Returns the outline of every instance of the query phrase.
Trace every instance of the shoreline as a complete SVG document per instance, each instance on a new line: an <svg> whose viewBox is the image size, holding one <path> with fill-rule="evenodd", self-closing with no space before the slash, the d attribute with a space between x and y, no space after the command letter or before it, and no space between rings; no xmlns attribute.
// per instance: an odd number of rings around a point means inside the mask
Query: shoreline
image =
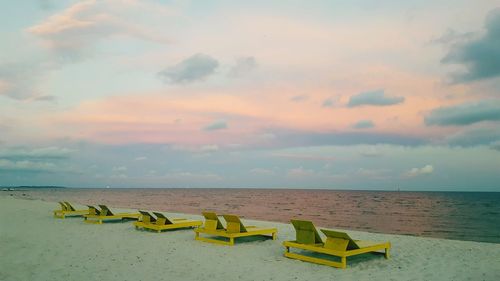
<svg viewBox="0 0 500 281"><path fill-rule="evenodd" d="M391 259L387 260L378 255L367 255L349 259L347 269L338 269L284 258L282 241L294 239L295 232L290 224L242 219L247 223L262 226L273 226L278 228L278 239L240 242L234 248L195 241L193 230L179 230L160 234L136 230L130 222L95 225L84 224L82 218L54 219L51 212L58 208L57 203L38 200L26 200L0 196L0 245L3 253L0 257L0 263L4 269L0 271L0 280L80 280L84 279L117 280L226 280L282 280L366 280L500 280L500 244L362 232L348 230L349 235L356 239L392 242ZM175 214L168 212L171 216L201 219L198 215ZM115 211L128 211L132 209L120 209L109 206Z"/></svg>
<svg viewBox="0 0 500 281"><path fill-rule="evenodd" d="M17 198L30 199L40 199L51 202L65 200L86 205L98 202L117 207L132 208L199 215L204 210L214 210L220 213L236 213L241 216L258 220L274 221L288 224L291 218L299 218L309 220L326 228L346 229L385 234L408 235L415 237L428 237L466 241L500 243L500 217L495 215L500 213L500 209L495 205L500 196L475 193L473 198L457 193L449 193L444 195L434 194L362 192L340 192L293 190L247 190L199 189L195 190L185 189L57 189L47 190L41 189L0 193L5 196L12 195ZM457 204L461 204L461 210L452 207ZM488 216L481 215L484 213L492 214Z"/></svg>
<svg viewBox="0 0 500 281"><path fill-rule="evenodd" d="M382 235L398 236L407 237L427 239L432 239L452 241L463 242L470 242L486 244L500 245L500 243L481 241L466 240L454 239L443 238L437 237L427 237L410 234L401 234L378 232L366 231L354 229L338 228L333 228L315 224L317 229L322 228L339 230L344 232L357 233L363 233L377 235L377 234ZM195 213L171 211L172 210L152 210L145 208L136 208L129 206L107 206L115 210L120 210L124 212L134 212L140 210L152 211L156 211L170 214L175 215L182 217L190 217L198 219L203 221L204 219L202 215ZM249 218L247 219L244 215L239 217L246 221L268 224L278 224L284 226L288 225L293 231L293 227L289 224L279 221L274 221L257 219ZM42 198L22 198L24 197L17 198L13 196L13 199L18 200L34 201L38 201L46 203L51 203L55 205L54 210L59 208L58 202L53 201ZM74 201L74 205L86 208L85 204Z"/></svg>

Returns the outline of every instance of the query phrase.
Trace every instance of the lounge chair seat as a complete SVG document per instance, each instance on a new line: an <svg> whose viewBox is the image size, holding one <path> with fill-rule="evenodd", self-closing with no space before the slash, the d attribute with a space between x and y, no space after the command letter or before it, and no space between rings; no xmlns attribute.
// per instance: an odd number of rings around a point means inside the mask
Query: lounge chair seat
<svg viewBox="0 0 500 281"><path fill-rule="evenodd" d="M327 238L324 244L312 222L299 220L290 220L296 231L296 241L285 241L283 244L286 248L284 256L286 257L314 263L326 265L339 268L346 268L347 264L347 257L371 252L384 251L385 258L389 258L389 250L391 246L390 242L375 242L354 240L346 233L333 230L321 229ZM330 260L330 259L309 256L297 253L292 253L289 248L294 248L335 256L340 258L340 262Z"/></svg>
<svg viewBox="0 0 500 281"><path fill-rule="evenodd" d="M141 213L142 220L140 221L134 222L136 229L147 229L155 231L159 233L163 230L167 230L185 228L198 227L202 225L202 222L198 220L192 220L181 218L174 218L170 219L161 213L153 212L156 217L155 219L149 212L142 211L138 211Z"/></svg>
<svg viewBox="0 0 500 281"><path fill-rule="evenodd" d="M142 215L139 213L120 213L114 214L107 206L103 205L98 206L102 209L100 210L92 206L88 206L90 211L88 215L84 215L84 219L86 223L101 224L105 221L114 220L121 220L123 221L129 219L133 220L137 220Z"/></svg>
<svg viewBox="0 0 500 281"><path fill-rule="evenodd" d="M203 216L205 217L205 223L203 227L197 228L195 230L195 239L197 240L224 245L234 245L235 238L253 236L270 235L274 241L277 235L277 228L261 228L253 226L245 226L241 221L237 215L223 215L223 216L227 223L227 228L224 228L215 212L203 212ZM229 241L220 240L211 238L201 237L200 234L206 234L212 236L216 236L228 238Z"/></svg>
<svg viewBox="0 0 500 281"><path fill-rule="evenodd" d="M54 210L54 217L63 219L67 216L81 216L85 215L89 213L89 209L83 210L76 210L70 203L65 201L66 202L57 202L60 204L61 208L60 210Z"/></svg>

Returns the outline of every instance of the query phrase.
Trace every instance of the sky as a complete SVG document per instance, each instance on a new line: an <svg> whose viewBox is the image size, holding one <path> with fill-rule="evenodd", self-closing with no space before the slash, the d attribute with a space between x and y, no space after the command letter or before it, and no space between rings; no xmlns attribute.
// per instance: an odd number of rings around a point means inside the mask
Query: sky
<svg viewBox="0 0 500 281"><path fill-rule="evenodd" d="M74 187L318 188L337 189L454 191L500 191L500 2L483 0L407 0L243 1L121 0L82 1L25 0L1 2L0 10L0 186L29 185L50 185Z"/></svg>

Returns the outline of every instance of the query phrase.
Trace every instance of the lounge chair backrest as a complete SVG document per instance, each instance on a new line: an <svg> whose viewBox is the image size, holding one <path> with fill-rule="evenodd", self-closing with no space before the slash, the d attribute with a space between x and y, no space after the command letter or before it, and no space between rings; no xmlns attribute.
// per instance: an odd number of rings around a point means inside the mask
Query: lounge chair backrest
<svg viewBox="0 0 500 281"><path fill-rule="evenodd" d="M101 209L101 216L114 216L114 215L109 208L105 205L99 205L99 206Z"/></svg>
<svg viewBox="0 0 500 281"><path fill-rule="evenodd" d="M294 227L296 231L296 241L297 243L306 244L316 244L323 243L321 238L314 225L311 221L300 220L296 220L292 219L291 222Z"/></svg>
<svg viewBox="0 0 500 281"><path fill-rule="evenodd" d="M76 211L76 210L69 202L65 201L64 203L66 204L68 210L71 211Z"/></svg>
<svg viewBox="0 0 500 281"><path fill-rule="evenodd" d="M245 227L241 221L238 216L234 215L223 215L223 216L227 223L227 232L230 233L236 233L247 232L246 228Z"/></svg>
<svg viewBox="0 0 500 281"><path fill-rule="evenodd" d="M153 214L155 214L157 218L157 220L156 224L161 225L169 225L174 223L164 215L161 213L157 212L153 212Z"/></svg>
<svg viewBox="0 0 500 281"><path fill-rule="evenodd" d="M150 213L145 211L140 211L139 209L139 211L142 216L142 222L146 223L147 224L148 224L156 222L156 220Z"/></svg>
<svg viewBox="0 0 500 281"><path fill-rule="evenodd" d="M101 212L95 207L90 205L87 205L89 209L89 214L92 215L100 215Z"/></svg>
<svg viewBox="0 0 500 281"><path fill-rule="evenodd" d="M60 202L62 201L58 202L61 206L62 211L68 211L68 209L64 202Z"/></svg>
<svg viewBox="0 0 500 281"><path fill-rule="evenodd" d="M213 230L224 229L223 225L222 224L218 218L217 214L214 212L202 212L203 216L205 217L205 221L204 228L208 230Z"/></svg>
<svg viewBox="0 0 500 281"><path fill-rule="evenodd" d="M325 243L325 248L326 248L343 251L348 250L358 249L360 248L356 243L347 233L343 232L336 231L334 230L320 229L327 237L327 239Z"/></svg>

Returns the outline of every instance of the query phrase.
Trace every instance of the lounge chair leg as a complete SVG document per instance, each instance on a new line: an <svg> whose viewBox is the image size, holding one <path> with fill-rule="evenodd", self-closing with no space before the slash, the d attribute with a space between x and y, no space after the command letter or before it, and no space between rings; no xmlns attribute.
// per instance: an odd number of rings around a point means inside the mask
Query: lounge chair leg
<svg viewBox="0 0 500 281"><path fill-rule="evenodd" d="M199 236L199 232L195 232L195 240L198 240Z"/></svg>
<svg viewBox="0 0 500 281"><path fill-rule="evenodd" d="M290 251L290 247L288 246L287 247L286 245L285 250L288 254Z"/></svg>
<svg viewBox="0 0 500 281"><path fill-rule="evenodd" d="M384 255L386 259L389 259L390 257L389 248L385 248L385 255Z"/></svg>
<svg viewBox="0 0 500 281"><path fill-rule="evenodd" d="M161 230L159 229L158 228L157 233L161 233Z"/></svg>
<svg viewBox="0 0 500 281"><path fill-rule="evenodd" d="M234 245L234 238L232 237L230 237L230 242L229 240L230 244L230 245Z"/></svg>
<svg viewBox="0 0 500 281"><path fill-rule="evenodd" d="M277 238L277 233L275 232L273 232L272 237L273 240L276 240Z"/></svg>
<svg viewBox="0 0 500 281"><path fill-rule="evenodd" d="M341 257L341 268L345 269L346 267L346 257Z"/></svg>

